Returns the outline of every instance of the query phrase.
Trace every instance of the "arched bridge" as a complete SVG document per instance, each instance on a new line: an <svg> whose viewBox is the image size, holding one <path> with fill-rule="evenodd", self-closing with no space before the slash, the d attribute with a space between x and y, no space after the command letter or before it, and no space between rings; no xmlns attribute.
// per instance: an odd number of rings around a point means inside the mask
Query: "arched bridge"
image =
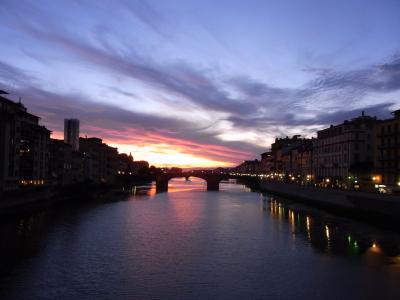
<svg viewBox="0 0 400 300"><path fill-rule="evenodd" d="M157 175L156 180L156 190L158 193L163 192L168 192L168 183L170 179L175 178L179 178L184 177L188 180L190 176L191 177L197 177L205 180L207 184L207 191L219 191L219 184L221 180L225 180L233 177L228 174L215 173L203 171L191 171L193 172L173 173L166 173Z"/></svg>

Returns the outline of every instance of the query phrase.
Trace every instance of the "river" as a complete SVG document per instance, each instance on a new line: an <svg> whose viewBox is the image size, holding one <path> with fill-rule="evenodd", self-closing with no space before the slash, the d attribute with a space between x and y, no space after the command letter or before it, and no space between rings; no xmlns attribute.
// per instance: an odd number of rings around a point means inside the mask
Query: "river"
<svg viewBox="0 0 400 300"><path fill-rule="evenodd" d="M81 205L71 205L21 218L1 221L0 226L0 299L297 299L400 299L400 235L333 215L322 211L270 196L265 197L241 185L233 183L221 183L221 192L206 192L204 181L192 177L191 181L172 179L168 193L156 194L153 186L136 188L133 195L122 201L104 201Z"/></svg>

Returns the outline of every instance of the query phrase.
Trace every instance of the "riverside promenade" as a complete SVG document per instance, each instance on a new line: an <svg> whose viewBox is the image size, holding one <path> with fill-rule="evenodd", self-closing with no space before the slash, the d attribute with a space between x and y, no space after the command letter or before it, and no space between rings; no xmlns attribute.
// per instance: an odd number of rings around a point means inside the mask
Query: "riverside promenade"
<svg viewBox="0 0 400 300"><path fill-rule="evenodd" d="M320 208L339 213L350 214L369 221L380 223L400 224L400 196L394 195L379 194L356 191L348 191L325 188L313 187L281 182L271 181L260 181L259 185L261 191L299 201Z"/></svg>

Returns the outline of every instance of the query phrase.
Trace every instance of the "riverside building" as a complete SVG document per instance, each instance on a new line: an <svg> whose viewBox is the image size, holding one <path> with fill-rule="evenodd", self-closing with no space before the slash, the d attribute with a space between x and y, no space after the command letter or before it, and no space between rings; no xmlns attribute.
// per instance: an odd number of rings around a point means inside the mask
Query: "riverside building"
<svg viewBox="0 0 400 300"><path fill-rule="evenodd" d="M22 103L13 101L0 95L0 191L15 190L20 186L37 185L43 185L47 183L48 175L48 151L50 136L50 131L43 126L39 125L39 117L32 114L28 113L26 108ZM8 93L1 91L3 95Z"/></svg>
<svg viewBox="0 0 400 300"><path fill-rule="evenodd" d="M363 111L361 116L355 118L349 121L345 120L342 124L336 125L332 125L328 128L321 130L317 132L317 137L313 142L313 167L315 179L317 181L335 182L339 184L349 184L348 180L357 182L357 176L366 176L366 174L371 174L373 165L372 147L374 126L377 122L376 117L366 116Z"/></svg>
<svg viewBox="0 0 400 300"><path fill-rule="evenodd" d="M394 118L383 120L377 123L374 132L374 161L375 173L374 180L378 184L382 184L390 186L400 186L400 110L392 112Z"/></svg>
<svg viewBox="0 0 400 300"><path fill-rule="evenodd" d="M79 120L77 119L65 119L64 122L64 142L72 146L72 150L76 152L79 151Z"/></svg>
<svg viewBox="0 0 400 300"><path fill-rule="evenodd" d="M91 181L95 183L115 183L116 179L117 172L119 167L119 161L118 152L117 148L111 147L104 143L103 143L102 139L94 137L89 138L80 138L80 151L83 157L83 172L84 178Z"/></svg>

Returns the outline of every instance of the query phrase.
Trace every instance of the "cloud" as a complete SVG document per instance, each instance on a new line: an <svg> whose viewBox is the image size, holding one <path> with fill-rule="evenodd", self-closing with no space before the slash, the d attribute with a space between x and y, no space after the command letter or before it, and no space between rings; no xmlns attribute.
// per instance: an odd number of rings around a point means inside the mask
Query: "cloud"
<svg viewBox="0 0 400 300"><path fill-rule="evenodd" d="M24 32L42 42L47 42L51 46L55 46L61 48L70 55L74 55L81 60L102 68L119 75L123 75L133 79L139 80L190 102L195 105L204 109L237 114L240 113L250 114L258 109L254 104L243 99L235 99L230 97L217 83L208 77L205 70L201 70L182 62L178 62L171 64L160 64L136 53L134 49L128 48L122 50L103 49L75 36L71 36L65 31L56 31L42 26L21 21L18 25Z"/></svg>
<svg viewBox="0 0 400 300"><path fill-rule="evenodd" d="M95 134L120 143L165 143L186 151L220 160L237 161L262 153L266 140L278 135L294 133L308 134L327 125L341 122L359 115L361 111L384 118L393 107L397 105L389 95L400 91L400 55L395 55L384 62L355 69L339 70L332 68L302 68L314 78L303 86L295 87L275 86L246 74L227 74L222 67L217 70L184 61L173 61L161 58L155 59L151 53L140 53L141 48L128 37L121 37L106 24L95 24L91 30L71 27L53 18L46 18L45 9L38 9L32 5L9 1L7 5L14 9L2 10L7 28L35 45L41 45L36 49L46 49L38 55L31 55L35 60L35 65L39 62L47 63L56 57L78 66L89 66L88 73L99 73L118 82L140 83L161 96L149 99L171 109L164 112L144 113L128 110L125 104L106 104L93 101L96 96L80 93L80 87L76 86L75 92L62 92L53 87L44 88L39 79L22 70L0 61L0 81L24 97L29 109L39 114L50 128L58 131L62 131L60 119L73 116L80 118L90 134ZM147 3L126 1L118 4L114 12L123 12L165 39L170 39L173 29L168 19ZM97 86L91 86L94 92L100 86L107 89L111 96L120 96L127 101L144 98L140 90L102 82ZM185 108L190 108L184 118L166 116L177 106L185 113ZM197 124L197 113L206 115L207 124ZM237 142L220 140L224 134L238 138ZM82 4L87 10L95 2ZM100 4L96 10L105 8ZM29 54L29 50L23 49L25 54ZM193 114L192 121L188 115ZM374 101L369 100L374 95Z"/></svg>
<svg viewBox="0 0 400 300"><path fill-rule="evenodd" d="M233 86L246 97L263 108L258 110L258 114L250 116L231 115L227 119L238 127L267 129L277 125L296 126L323 125L339 123L346 119L354 118L363 110L373 115L383 118L387 117L389 112L397 103L389 99L384 94L400 91L400 56L395 56L385 63L371 66L358 70L340 71L314 69L310 71L317 73L317 78L304 86L296 89L292 88L282 88L272 87L267 84L253 80L244 76L236 77L230 81ZM373 93L376 95L376 104L366 104L362 102L365 96Z"/></svg>
<svg viewBox="0 0 400 300"><path fill-rule="evenodd" d="M149 28L161 36L166 39L171 39L172 37L170 33L166 29L170 27L169 23L165 16L157 12L148 2L142 1L122 1L123 5L129 12L133 16Z"/></svg>
<svg viewBox="0 0 400 300"><path fill-rule="evenodd" d="M29 75L24 71L18 68L13 67L6 63L0 61L0 78L2 81L10 86L18 86L28 81L29 82L33 80L33 77Z"/></svg>
<svg viewBox="0 0 400 300"><path fill-rule="evenodd" d="M342 72L331 72L318 78L314 83L316 89L323 91L333 89L352 89L358 92L366 92L370 91L379 92L389 92L400 89L400 75L399 58L392 61L381 65L372 66L364 69Z"/></svg>
<svg viewBox="0 0 400 300"><path fill-rule="evenodd" d="M150 114L141 113L125 110L115 106L95 102L81 94L61 94L47 91L35 86L32 81L26 80L24 86L16 89L6 86L1 87L23 97L23 102L30 111L42 117L44 124L51 130L61 132L63 124L62 119L73 117L80 119L83 134L98 136L111 143L132 144L143 146L147 144L163 144L183 152L210 159L228 162L234 162L246 159L262 150L258 146L239 142L222 142L211 132L205 132L192 124L182 120ZM13 74L17 77L23 77L23 72L3 63L9 72L5 75Z"/></svg>

